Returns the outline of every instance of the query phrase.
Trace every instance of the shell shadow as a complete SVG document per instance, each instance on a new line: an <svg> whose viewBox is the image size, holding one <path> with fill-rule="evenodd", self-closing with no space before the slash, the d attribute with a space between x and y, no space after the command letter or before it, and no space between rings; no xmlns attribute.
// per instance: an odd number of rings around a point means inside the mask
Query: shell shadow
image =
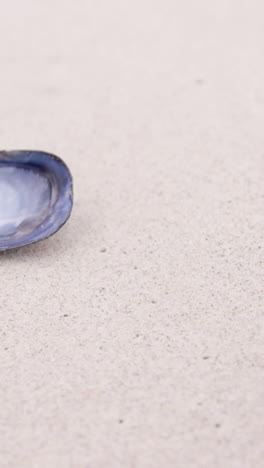
<svg viewBox="0 0 264 468"><path fill-rule="evenodd" d="M0 252L0 264L4 262L21 261L30 260L33 262L37 262L42 259L46 258L58 260L59 257L64 257L71 253L74 246L72 240L72 230L70 225L61 229L61 231L56 233L49 238L32 244Z"/></svg>

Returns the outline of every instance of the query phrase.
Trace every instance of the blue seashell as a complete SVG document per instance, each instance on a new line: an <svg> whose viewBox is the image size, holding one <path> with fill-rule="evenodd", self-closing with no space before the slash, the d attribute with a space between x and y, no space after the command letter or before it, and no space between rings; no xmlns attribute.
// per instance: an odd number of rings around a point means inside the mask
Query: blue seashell
<svg viewBox="0 0 264 468"><path fill-rule="evenodd" d="M73 203L72 178L69 170L63 161L56 156L47 153L36 151L1 151L0 156L0 251L18 247L40 241L47 238L59 230L69 217L71 213Z"/></svg>

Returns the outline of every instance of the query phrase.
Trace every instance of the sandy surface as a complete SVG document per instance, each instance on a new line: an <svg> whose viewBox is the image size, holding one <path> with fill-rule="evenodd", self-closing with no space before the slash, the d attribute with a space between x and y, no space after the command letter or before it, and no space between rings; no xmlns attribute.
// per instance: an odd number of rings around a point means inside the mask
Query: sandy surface
<svg viewBox="0 0 264 468"><path fill-rule="evenodd" d="M1 95L0 115L1 149L41 149L60 155L71 168L75 183L75 208L69 223L53 238L40 244L0 255L1 286L0 397L0 468L261 468L264 455L264 331L263 324L264 130L264 4L262 0L132 0L13 0L2 4L0 21Z"/></svg>

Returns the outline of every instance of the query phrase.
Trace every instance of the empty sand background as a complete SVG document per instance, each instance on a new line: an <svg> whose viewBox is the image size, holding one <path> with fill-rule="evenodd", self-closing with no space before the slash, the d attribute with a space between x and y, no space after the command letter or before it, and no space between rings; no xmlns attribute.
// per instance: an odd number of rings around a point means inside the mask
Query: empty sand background
<svg viewBox="0 0 264 468"><path fill-rule="evenodd" d="M264 331L263 327L264 125L264 0L22 0L11 0L1 5L0 26L1 93L0 108L1 149L41 149L63 156L74 176L75 205L71 220L55 237L43 243L0 255L0 331L0 468L262 468L264 455Z"/></svg>

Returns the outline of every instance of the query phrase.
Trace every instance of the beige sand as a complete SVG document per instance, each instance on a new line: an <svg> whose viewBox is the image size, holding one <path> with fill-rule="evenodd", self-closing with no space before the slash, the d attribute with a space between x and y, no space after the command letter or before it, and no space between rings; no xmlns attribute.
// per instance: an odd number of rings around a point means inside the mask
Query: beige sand
<svg viewBox="0 0 264 468"><path fill-rule="evenodd" d="M71 220L63 230L50 240L37 245L1 255L0 467L8 468L261 468L264 455L264 382L263 273L264 179L263 175L264 141L264 4L262 0L44 0L16 0L2 3L0 22L1 95L0 116L1 148L6 149L41 149L61 155L72 169L75 182L75 207Z"/></svg>

